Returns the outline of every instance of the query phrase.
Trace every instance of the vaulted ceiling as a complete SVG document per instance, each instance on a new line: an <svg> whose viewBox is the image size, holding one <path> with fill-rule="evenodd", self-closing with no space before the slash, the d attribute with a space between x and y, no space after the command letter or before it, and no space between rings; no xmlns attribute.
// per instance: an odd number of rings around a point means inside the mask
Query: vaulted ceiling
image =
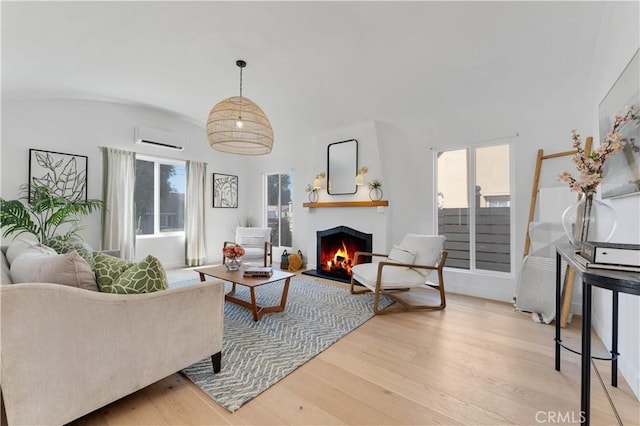
<svg viewBox="0 0 640 426"><path fill-rule="evenodd" d="M584 83L589 76L590 59L601 17L601 2L205 2L2 2L2 100L45 98L100 99L151 106L180 114L204 125L209 111L218 100L238 94L239 74L235 59L246 59L243 93L281 124L293 120L312 131L368 120L403 117L437 120L457 115L496 114L521 103L542 103L555 93Z"/></svg>

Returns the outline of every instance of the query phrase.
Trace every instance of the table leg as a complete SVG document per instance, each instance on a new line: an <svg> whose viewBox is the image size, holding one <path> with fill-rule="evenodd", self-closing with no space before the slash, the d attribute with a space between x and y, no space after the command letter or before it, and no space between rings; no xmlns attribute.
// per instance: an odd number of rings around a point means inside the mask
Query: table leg
<svg viewBox="0 0 640 426"><path fill-rule="evenodd" d="M612 289L612 299L613 303L612 314L612 344L611 355L612 359L611 366L611 384L613 387L617 387L617 371L618 363L617 359L618 355L618 291Z"/></svg>
<svg viewBox="0 0 640 426"><path fill-rule="evenodd" d="M574 269L567 265L565 274L564 285L562 289L562 304L560 316L560 324L561 328L566 328L571 309L571 305L573 290L575 275Z"/></svg>
<svg viewBox="0 0 640 426"><path fill-rule="evenodd" d="M588 426L590 422L590 382L591 346L591 306L592 286L583 281L583 288L582 315L583 313L582 336L581 371L581 423Z"/></svg>
<svg viewBox="0 0 640 426"><path fill-rule="evenodd" d="M250 293L252 312L254 321L258 321L260 318L258 315L258 309L256 303L255 289L254 287L250 287Z"/></svg>
<svg viewBox="0 0 640 426"><path fill-rule="evenodd" d="M206 281L206 278L204 273L200 272L199 271L200 281L202 282Z"/></svg>
<svg viewBox="0 0 640 426"><path fill-rule="evenodd" d="M559 253L556 253L556 300L555 323L555 370L560 372L560 368L561 361L560 357L561 347L561 323L560 319L561 293L561 257Z"/></svg>
<svg viewBox="0 0 640 426"><path fill-rule="evenodd" d="M286 303L288 295L288 291L290 282L290 278L286 278L285 283L283 289L283 293L282 293L280 306L281 310L284 310L285 308Z"/></svg>
<svg viewBox="0 0 640 426"><path fill-rule="evenodd" d="M255 287L249 287L250 297L250 301L243 300L235 297L234 295L236 283L233 283L232 290L225 294L225 300L244 307L251 310L254 322L260 320L265 313L278 312L284 311L287 299L290 281L290 277L285 279L280 304L278 305L264 307L257 305Z"/></svg>

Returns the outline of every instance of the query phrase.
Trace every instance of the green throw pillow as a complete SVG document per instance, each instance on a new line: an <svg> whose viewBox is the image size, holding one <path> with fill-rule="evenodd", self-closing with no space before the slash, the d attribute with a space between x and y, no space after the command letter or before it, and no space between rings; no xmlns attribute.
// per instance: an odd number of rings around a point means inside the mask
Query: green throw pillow
<svg viewBox="0 0 640 426"><path fill-rule="evenodd" d="M133 265L132 263L122 259L99 252L94 252L93 257L94 271L96 276L96 280L100 291L104 291L108 292L107 288L112 285L115 280L123 273Z"/></svg>
<svg viewBox="0 0 640 426"><path fill-rule="evenodd" d="M118 277L112 284L105 287L101 287L101 291L105 292L122 294L145 293L167 289L168 283L164 269L158 259L149 254L144 260L131 266Z"/></svg>
<svg viewBox="0 0 640 426"><path fill-rule="evenodd" d="M94 266L93 253L93 249L84 241L81 238L74 236L64 239L58 236L48 240L45 245L53 249L59 254L66 254L75 251L93 268Z"/></svg>

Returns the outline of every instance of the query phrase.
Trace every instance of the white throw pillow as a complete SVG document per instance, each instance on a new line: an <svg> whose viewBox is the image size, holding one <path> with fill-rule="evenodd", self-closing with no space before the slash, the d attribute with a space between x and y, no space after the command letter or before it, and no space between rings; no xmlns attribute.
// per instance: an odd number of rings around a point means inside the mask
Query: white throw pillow
<svg viewBox="0 0 640 426"><path fill-rule="evenodd" d="M40 245L37 239L33 235L29 234L24 234L14 239L9 245L6 252L6 257L10 266L12 264L16 257L26 250L34 246L38 246Z"/></svg>
<svg viewBox="0 0 640 426"><path fill-rule="evenodd" d="M240 236L238 243L239 244L243 246L258 246L263 247L265 241L263 237L241 236Z"/></svg>
<svg viewBox="0 0 640 426"><path fill-rule="evenodd" d="M0 285L10 284L14 283L13 282L10 275L10 267L5 254L4 252L0 252L1 262L1 264Z"/></svg>
<svg viewBox="0 0 640 426"><path fill-rule="evenodd" d="M443 248L445 237L440 235L406 234L400 244L400 246L415 252L416 256L414 264L423 265L435 266L438 260L440 259ZM417 268L416 271L426 277L433 271L430 270Z"/></svg>
<svg viewBox="0 0 640 426"><path fill-rule="evenodd" d="M416 256L414 251L406 249L396 245L394 245L391 251L388 256L388 259L395 262L405 264L413 264Z"/></svg>

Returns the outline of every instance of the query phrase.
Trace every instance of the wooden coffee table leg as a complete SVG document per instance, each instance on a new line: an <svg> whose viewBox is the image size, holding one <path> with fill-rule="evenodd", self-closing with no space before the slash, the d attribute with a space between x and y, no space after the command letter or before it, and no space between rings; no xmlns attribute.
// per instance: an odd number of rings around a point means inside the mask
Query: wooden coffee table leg
<svg viewBox="0 0 640 426"><path fill-rule="evenodd" d="M259 321L263 315L267 313L284 311L286 305L290 281L290 277L285 279L280 304L278 305L265 307L257 305L256 298L255 287L249 287L250 295L250 302L234 297L235 287L236 283L233 283L232 290L225 294L225 300L252 310L253 321Z"/></svg>
<svg viewBox="0 0 640 426"><path fill-rule="evenodd" d="M236 288L236 283L234 282L232 282L231 290L226 294L230 296L231 296L235 294Z"/></svg>
<svg viewBox="0 0 640 426"><path fill-rule="evenodd" d="M254 321L258 321L262 315L258 316L258 308L256 304L255 288L254 287L250 287L250 291L251 305L252 312Z"/></svg>
<svg viewBox="0 0 640 426"><path fill-rule="evenodd" d="M287 278L284 285L283 290L283 294L282 292L280 307L282 311L284 311L287 299L289 286L290 282L290 278Z"/></svg>
<svg viewBox="0 0 640 426"><path fill-rule="evenodd" d="M204 273L200 272L199 271L200 281L202 282L206 281L206 278Z"/></svg>

